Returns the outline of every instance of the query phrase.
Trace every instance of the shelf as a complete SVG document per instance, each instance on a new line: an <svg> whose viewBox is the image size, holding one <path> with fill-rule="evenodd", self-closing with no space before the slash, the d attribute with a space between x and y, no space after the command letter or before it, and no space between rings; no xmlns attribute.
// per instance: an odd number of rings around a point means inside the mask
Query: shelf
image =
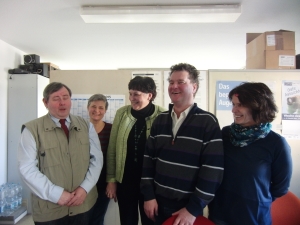
<svg viewBox="0 0 300 225"><path fill-rule="evenodd" d="M0 219L0 224L4 224L8 225L11 224L15 224L19 221L25 216L27 215L27 208L24 206L22 206L19 208L14 212L11 215L7 216L3 216L5 217L1 216Z"/></svg>

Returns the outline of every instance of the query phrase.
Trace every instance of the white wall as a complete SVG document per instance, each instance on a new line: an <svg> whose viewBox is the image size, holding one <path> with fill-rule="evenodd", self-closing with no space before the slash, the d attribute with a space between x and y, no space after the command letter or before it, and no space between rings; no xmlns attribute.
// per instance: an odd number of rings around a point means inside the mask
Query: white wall
<svg viewBox="0 0 300 225"><path fill-rule="evenodd" d="M23 63L23 56L25 53L4 42L0 39L0 98L0 104L1 108L0 113L0 185L7 182L7 108L8 104L7 100L8 86L8 81L9 77L8 70L16 68Z"/></svg>

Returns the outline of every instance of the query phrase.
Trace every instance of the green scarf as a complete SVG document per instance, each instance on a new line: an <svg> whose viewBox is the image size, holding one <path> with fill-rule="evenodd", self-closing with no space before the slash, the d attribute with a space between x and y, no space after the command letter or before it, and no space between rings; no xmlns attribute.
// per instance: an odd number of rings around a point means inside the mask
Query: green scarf
<svg viewBox="0 0 300 225"><path fill-rule="evenodd" d="M233 123L232 123L230 127L230 140L231 142L234 146L243 147L248 145L259 139L264 138L267 136L271 129L272 125L269 123L262 123L259 125L257 125L246 127Z"/></svg>

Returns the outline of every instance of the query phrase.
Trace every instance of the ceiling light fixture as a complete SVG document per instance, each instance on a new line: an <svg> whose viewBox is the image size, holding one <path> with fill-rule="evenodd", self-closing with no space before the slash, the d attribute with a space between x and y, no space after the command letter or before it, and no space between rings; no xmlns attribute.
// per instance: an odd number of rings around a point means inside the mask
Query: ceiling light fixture
<svg viewBox="0 0 300 225"><path fill-rule="evenodd" d="M169 5L145 6L85 6L81 7L81 16L85 23L222 23L235 22L241 13L241 6L238 4L227 4L223 5L178 5L173 6Z"/></svg>

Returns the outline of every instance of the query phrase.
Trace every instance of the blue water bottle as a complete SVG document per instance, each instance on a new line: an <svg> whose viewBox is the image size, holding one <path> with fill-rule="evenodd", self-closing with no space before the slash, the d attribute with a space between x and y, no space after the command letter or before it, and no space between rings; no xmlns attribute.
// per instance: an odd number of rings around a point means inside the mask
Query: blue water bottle
<svg viewBox="0 0 300 225"><path fill-rule="evenodd" d="M12 185L8 185L6 189L6 209L8 214L10 214L14 211L15 207L15 193L14 189L10 186Z"/></svg>
<svg viewBox="0 0 300 225"><path fill-rule="evenodd" d="M17 197L18 201L18 206L20 207L22 204L22 189L23 189L21 184L18 183L17 185L18 187Z"/></svg>
<svg viewBox="0 0 300 225"><path fill-rule="evenodd" d="M5 216L5 205L6 207L5 193L6 193L4 188L2 187L0 187L0 216Z"/></svg>

